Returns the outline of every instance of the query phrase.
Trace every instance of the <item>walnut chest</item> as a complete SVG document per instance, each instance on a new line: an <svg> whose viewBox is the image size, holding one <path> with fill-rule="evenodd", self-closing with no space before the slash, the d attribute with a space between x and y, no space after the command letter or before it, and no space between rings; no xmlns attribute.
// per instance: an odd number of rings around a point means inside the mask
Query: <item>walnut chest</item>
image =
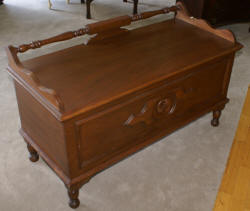
<svg viewBox="0 0 250 211"><path fill-rule="evenodd" d="M37 41L17 47L9 46L6 49L9 61L8 71L14 79L15 86L21 121L21 127L20 132L27 144L31 161L36 162L40 155L62 180L67 187L70 200L69 205L73 208L78 207L80 202L78 198L79 188L98 172L209 112L213 112L212 126L218 126L221 112L227 102L227 91L235 53L242 47L236 40L230 31L213 29L204 21L189 17L183 4L179 3L175 6L132 16L124 16L91 24L79 30L65 33L45 40ZM31 49L39 48L44 45L73 38L84 34L95 35L87 45L79 45L21 62L17 55ZM132 22L159 14L170 12L176 12L175 18L133 30L123 28Z"/></svg>

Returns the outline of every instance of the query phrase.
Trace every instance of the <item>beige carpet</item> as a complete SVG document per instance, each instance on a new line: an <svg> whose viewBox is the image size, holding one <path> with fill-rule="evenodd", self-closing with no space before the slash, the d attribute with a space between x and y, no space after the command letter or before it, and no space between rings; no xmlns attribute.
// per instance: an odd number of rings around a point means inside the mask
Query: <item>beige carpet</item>
<svg viewBox="0 0 250 211"><path fill-rule="evenodd" d="M246 46L237 55L234 66L228 95L231 100L223 112L220 127L214 128L210 126L211 114L207 115L164 139L106 170L94 177L81 189L79 197L81 204L78 210L87 211L211 211L213 206L238 121L243 101L250 79L250 33L248 33L248 24L239 24L226 27L234 31L238 40ZM5 0L6 4L0 7L0 141L0 211L54 211L71 210L67 204L68 199L64 185L42 160L34 164L29 161L26 146L18 133L20 125L14 90L10 79L5 70L7 66L7 60L3 47L9 44L19 44L47 37L69 30L77 29L90 22L124 14L131 14L133 4L126 4L119 0L95 0L92 5L92 13L94 20L85 20L85 6L79 4L80 0L71 0L72 4L67 5L65 0L53 0L54 11L47 10L47 0ZM82 42L85 38L78 39L44 48L23 55L27 57L45 53L49 51ZM157 5L167 5L164 1L143 0L139 7L140 11L157 8ZM159 21L167 16L160 16L146 22ZM143 23L137 23L137 27Z"/></svg>

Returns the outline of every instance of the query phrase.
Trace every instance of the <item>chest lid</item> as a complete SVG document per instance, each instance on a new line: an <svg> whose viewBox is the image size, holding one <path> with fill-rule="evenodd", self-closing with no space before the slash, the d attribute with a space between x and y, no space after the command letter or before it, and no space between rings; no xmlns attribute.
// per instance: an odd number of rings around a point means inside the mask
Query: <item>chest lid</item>
<svg viewBox="0 0 250 211"><path fill-rule="evenodd" d="M85 30L73 32L73 36L69 36L66 32L64 36L58 35L56 40L50 39L46 40L45 44L60 40L65 40L86 33L92 34L97 33L97 38L86 45L79 45L28 60L20 62L15 54L19 51L25 51L28 49L9 47L9 71L25 82L26 86L33 87L33 91L39 94L42 102L48 104L48 108L58 119L63 120L98 107L159 82L175 76L194 67L237 50L242 46L235 42L233 35L228 30L216 30L207 25L203 20L191 19L186 15L183 5L179 4L179 6L161 10L165 13L173 10L178 11L176 18L132 30L121 30L120 25L128 25L131 21L141 19L152 16L152 12L148 12L143 14L130 17L125 15L115 21L106 21L104 25L97 23L92 27L91 24ZM40 47L38 43L33 43L33 48ZM108 30L111 35L116 34L115 36L106 36ZM25 77L25 70L29 77ZM105 40L101 37L105 35ZM43 45L42 41L37 41Z"/></svg>

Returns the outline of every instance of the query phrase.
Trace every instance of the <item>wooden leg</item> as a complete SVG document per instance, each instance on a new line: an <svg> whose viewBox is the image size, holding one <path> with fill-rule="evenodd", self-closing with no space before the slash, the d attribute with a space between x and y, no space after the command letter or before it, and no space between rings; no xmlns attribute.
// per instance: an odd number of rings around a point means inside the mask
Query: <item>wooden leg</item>
<svg viewBox="0 0 250 211"><path fill-rule="evenodd" d="M67 4L71 3L70 2L70 0L67 0Z"/></svg>
<svg viewBox="0 0 250 211"><path fill-rule="evenodd" d="M75 188L68 188L68 195L70 200L69 201L69 206L74 209L78 207L79 207L80 203L79 199L78 198L79 193L79 189L74 187Z"/></svg>
<svg viewBox="0 0 250 211"><path fill-rule="evenodd" d="M39 156L36 150L29 144L27 144L27 148L29 152L29 158L31 162L35 162L39 160Z"/></svg>
<svg viewBox="0 0 250 211"><path fill-rule="evenodd" d="M86 5L87 3L86 7L87 5L87 12L86 17L87 19L91 19L91 16L90 5L93 0L86 0Z"/></svg>
<svg viewBox="0 0 250 211"><path fill-rule="evenodd" d="M85 0L81 0L81 4L84 4L85 2Z"/></svg>
<svg viewBox="0 0 250 211"><path fill-rule="evenodd" d="M86 178L78 183L73 185L69 185L65 184L65 188L66 187L68 191L69 201L69 206L74 209L78 207L79 207L80 203L80 200L78 199L79 193L79 189L91 179L91 177L87 178Z"/></svg>
<svg viewBox="0 0 250 211"><path fill-rule="evenodd" d="M137 14L138 12L138 0L134 0L133 13L133 14Z"/></svg>
<svg viewBox="0 0 250 211"><path fill-rule="evenodd" d="M213 118L211 122L211 125L215 127L219 126L219 119L221 115L221 109L217 110L214 110L213 113Z"/></svg>
<svg viewBox="0 0 250 211"><path fill-rule="evenodd" d="M4 0L0 0L0 5L2 5Z"/></svg>

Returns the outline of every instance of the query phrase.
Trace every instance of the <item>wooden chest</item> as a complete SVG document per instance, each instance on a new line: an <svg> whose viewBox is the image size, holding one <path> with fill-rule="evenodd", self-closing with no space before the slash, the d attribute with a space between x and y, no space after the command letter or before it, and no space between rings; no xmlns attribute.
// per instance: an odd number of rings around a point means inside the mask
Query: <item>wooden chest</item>
<svg viewBox="0 0 250 211"><path fill-rule="evenodd" d="M78 189L98 172L148 145L209 112L213 112L212 126L218 126L221 112L227 102L227 91L235 52L243 46L236 42L232 33L226 30L216 30L212 28L202 20L191 18L186 14L184 5L179 2L176 6L132 16L124 16L88 25L84 28L72 32L68 32L49 39L34 42L16 47L10 46L6 48L9 61L8 71L14 79L21 122L21 134L27 143L31 161L36 162L40 155L62 180L66 185L70 199L69 205L73 208L79 207ZM54 42L70 39L84 34L97 35L86 45L79 45L22 62L18 59L17 54ZM176 18L129 31L121 27L128 25L132 22L159 14L170 12L176 12Z"/></svg>

